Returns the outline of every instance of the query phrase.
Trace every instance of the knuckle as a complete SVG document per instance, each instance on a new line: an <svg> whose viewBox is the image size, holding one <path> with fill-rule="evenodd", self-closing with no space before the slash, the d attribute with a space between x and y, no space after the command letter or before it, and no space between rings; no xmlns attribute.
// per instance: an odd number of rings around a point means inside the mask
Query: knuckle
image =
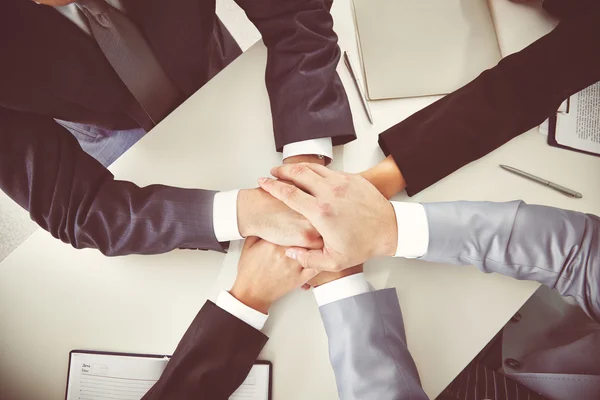
<svg viewBox="0 0 600 400"><path fill-rule="evenodd" d="M311 226L303 230L301 234L304 245L309 246L317 239L320 237L319 233Z"/></svg>
<svg viewBox="0 0 600 400"><path fill-rule="evenodd" d="M289 171L290 175L294 177L300 175L305 172L306 168L303 164L295 164L293 165L292 165Z"/></svg>
<svg viewBox="0 0 600 400"><path fill-rule="evenodd" d="M340 174L341 181L345 182L349 182L351 178L352 175L344 172Z"/></svg>
<svg viewBox="0 0 600 400"><path fill-rule="evenodd" d="M296 187L289 185L287 185L281 189L281 194L284 199L290 199L294 197L295 196L298 189Z"/></svg>
<svg viewBox="0 0 600 400"><path fill-rule="evenodd" d="M348 188L348 184L349 183L345 182L334 186L332 189L333 195L336 197L343 197L347 192Z"/></svg>
<svg viewBox="0 0 600 400"><path fill-rule="evenodd" d="M324 203L319 203L318 208L318 212L321 217L328 217L332 216L334 212L333 207L330 203L326 202L322 202Z"/></svg>

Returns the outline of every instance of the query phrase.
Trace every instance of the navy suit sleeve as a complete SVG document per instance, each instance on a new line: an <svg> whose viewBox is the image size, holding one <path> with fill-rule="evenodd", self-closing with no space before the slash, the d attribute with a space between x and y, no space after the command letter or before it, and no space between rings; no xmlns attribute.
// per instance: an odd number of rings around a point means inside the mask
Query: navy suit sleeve
<svg viewBox="0 0 600 400"><path fill-rule="evenodd" d="M513 138L540 124L553 113L567 97L600 80L600 57L596 49L600 48L600 3L596 2L594 6L563 20L554 30L525 49L504 59L495 67L484 72L475 80L389 129L380 135L379 143L386 155L391 155L402 172L407 184L407 194L414 195L465 165L487 154Z"/></svg>
<svg viewBox="0 0 600 400"><path fill-rule="evenodd" d="M333 28L333 20L326 3L322 0L266 1L246 0L236 0L260 31L268 51L268 57L266 71L266 84L269 95L277 150L281 151L284 145L304 140L331 137L334 145L344 144L356 138L352 117L346 93L336 70L340 56L340 51Z"/></svg>
<svg viewBox="0 0 600 400"><path fill-rule="evenodd" d="M220 308L208 300L184 335L161 377L142 400L162 400L166 399L187 400L209 399L214 400L227 400L231 395L243 382L268 339L265 335Z"/></svg>
<svg viewBox="0 0 600 400"><path fill-rule="evenodd" d="M0 189L29 212L32 219L55 237L77 248L94 248L109 256L132 254L147 254L162 253L178 248L223 249L214 235L212 220L212 205L215 192L205 190L183 189L159 185L139 187L130 182L115 180L113 175L97 161L83 151L73 136L51 118L29 114L0 107Z"/></svg>

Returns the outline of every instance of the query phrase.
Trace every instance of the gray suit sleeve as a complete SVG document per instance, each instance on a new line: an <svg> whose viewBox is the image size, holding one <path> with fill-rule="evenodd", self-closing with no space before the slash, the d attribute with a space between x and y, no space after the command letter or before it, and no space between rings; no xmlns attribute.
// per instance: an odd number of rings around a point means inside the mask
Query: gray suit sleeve
<svg viewBox="0 0 600 400"><path fill-rule="evenodd" d="M528 205L520 201L504 203L476 202L433 203L424 205L428 220L430 237L428 250L422 260L445 263L475 265L485 273L496 272L523 280L534 280L551 288L556 288L562 295L573 297L587 314L595 320L600 322L600 219L596 216L537 205Z"/></svg>
<svg viewBox="0 0 600 400"><path fill-rule="evenodd" d="M320 307L320 311L328 337L330 358L336 378L338 393L341 400L371 400L392 399L396 400L409 399L416 400L428 399L421 386L417 369L407 347L402 315L395 289L385 289L379 291L366 293L334 302Z"/></svg>

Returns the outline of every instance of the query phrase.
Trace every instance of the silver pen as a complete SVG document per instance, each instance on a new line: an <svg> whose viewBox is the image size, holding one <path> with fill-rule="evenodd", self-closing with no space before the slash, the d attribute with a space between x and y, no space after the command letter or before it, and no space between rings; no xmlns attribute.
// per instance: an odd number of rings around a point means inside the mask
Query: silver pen
<svg viewBox="0 0 600 400"><path fill-rule="evenodd" d="M506 165L500 165L500 167L506 170L528 179L549 187L562 193L568 196L576 198L582 198L582 194L578 192L557 184L544 179L538 177L523 171Z"/></svg>
<svg viewBox="0 0 600 400"><path fill-rule="evenodd" d="M344 62L346 66L349 71L352 78L359 93L364 109L371 124L373 124L373 118L369 107L367 101L366 97L364 94L357 75L355 70L346 51L344 51L343 58L344 58Z"/></svg>

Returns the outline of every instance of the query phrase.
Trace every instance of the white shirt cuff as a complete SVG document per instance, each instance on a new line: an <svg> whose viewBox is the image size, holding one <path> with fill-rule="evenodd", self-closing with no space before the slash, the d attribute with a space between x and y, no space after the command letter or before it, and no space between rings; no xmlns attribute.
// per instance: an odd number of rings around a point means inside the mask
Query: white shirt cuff
<svg viewBox="0 0 600 400"><path fill-rule="evenodd" d="M364 273L358 273L325 284L313 289L313 292L318 305L320 307L330 303L369 292L372 290L370 285L366 279Z"/></svg>
<svg viewBox="0 0 600 400"><path fill-rule="evenodd" d="M244 304L238 300L227 291L223 290L220 293L215 304L219 307L247 324L260 331L264 326L268 318L268 316Z"/></svg>
<svg viewBox="0 0 600 400"><path fill-rule="evenodd" d="M215 194L213 202L213 227L216 238L220 242L226 242L234 240L239 240L243 239L239 232L237 218L237 199L239 190L231 190L233 191L220 192Z"/></svg>
<svg viewBox="0 0 600 400"><path fill-rule="evenodd" d="M426 213L423 205L416 203L410 203L396 202L392 201L391 203L395 211L398 228L398 243L396 252L394 257L415 258L422 257L427 251L429 240L429 228Z"/></svg>
<svg viewBox="0 0 600 400"><path fill-rule="evenodd" d="M283 147L283 160L293 156L304 155L318 155L333 159L333 153L332 138L320 138L318 139L312 139L288 144Z"/></svg>

